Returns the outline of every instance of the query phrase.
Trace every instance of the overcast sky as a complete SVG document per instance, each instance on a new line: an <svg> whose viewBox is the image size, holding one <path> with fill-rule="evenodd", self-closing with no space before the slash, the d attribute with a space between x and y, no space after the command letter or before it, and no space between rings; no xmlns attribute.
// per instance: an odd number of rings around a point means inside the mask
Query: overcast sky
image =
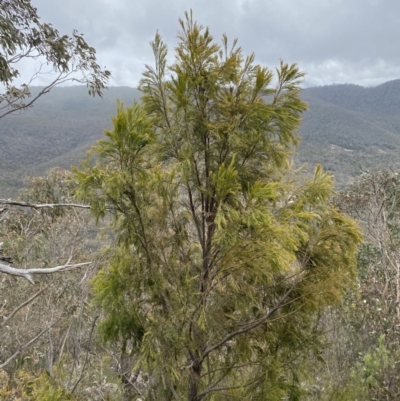
<svg viewBox="0 0 400 401"><path fill-rule="evenodd" d="M169 47L172 60L178 27L178 18L183 17L185 11L192 9L196 20L200 23L209 27L216 41L220 42L221 35L226 32L230 39L238 38L245 54L255 52L257 62L270 68L277 66L280 58L289 63L296 62L307 73L305 85L310 86L338 83L353 83L365 86L373 86L389 80L400 78L400 0L154 0L32 0L43 22L50 22L62 33L71 33L73 28L84 34L86 41L97 50L99 64L111 70L113 77L111 85L136 86L146 63L153 64L152 54L149 44L158 30Z"/></svg>

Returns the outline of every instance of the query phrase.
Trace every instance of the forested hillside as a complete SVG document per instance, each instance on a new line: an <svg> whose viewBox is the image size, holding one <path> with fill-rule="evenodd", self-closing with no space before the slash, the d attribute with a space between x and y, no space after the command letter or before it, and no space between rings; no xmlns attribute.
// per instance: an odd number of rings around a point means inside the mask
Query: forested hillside
<svg viewBox="0 0 400 401"><path fill-rule="evenodd" d="M309 104L309 110L305 113L303 122L299 130L302 140L299 150L298 161L312 163L322 163L326 169L332 171L341 187L352 181L354 177L368 170L374 170L400 167L400 161L398 157L400 149L400 80L396 80L371 88L366 88L354 85L333 85L322 87L309 88L304 91L302 96Z"/></svg>
<svg viewBox="0 0 400 401"><path fill-rule="evenodd" d="M156 67L146 65L138 90L127 88L111 88L102 99L89 99L81 86L55 89L25 113L9 115L1 119L0 281L0 400L15 401L226 401L352 401L399 400L400 269L400 178L396 170L358 175L363 169L396 168L400 145L397 107L400 89L398 80L373 88L342 85L301 90L304 74L297 65L281 62L274 73L255 63L255 55L245 56L235 42L229 47L226 35L221 46L215 44L209 30L198 24L190 11L181 21L173 66L167 68L168 50L158 32L151 43ZM300 170L291 162L294 155L297 164L308 162L313 166ZM335 177L316 162L336 174L336 184L347 189L335 192ZM32 175L24 189L16 193L25 178ZM299 153L294 154L299 141L298 130L303 139Z"/></svg>
<svg viewBox="0 0 400 401"><path fill-rule="evenodd" d="M304 119L299 129L302 140L296 159L298 163L321 164L327 169L333 172L340 187L350 182L363 171L391 167L396 168L400 166L398 155L400 151L400 80L395 80L370 89L354 85L335 85L305 89L301 96L309 105L309 110L303 115ZM0 137L0 187L4 196L15 195L27 175L43 175L47 169L56 166L69 169L71 165L77 165L84 156L87 149L98 139L102 137L103 129L111 127L111 117L116 111L116 99L120 99L127 105L131 105L135 99L140 100L140 91L126 87L113 87L105 92L103 98L89 98L84 87L64 87L57 88L37 102L34 108L2 119Z"/></svg>
<svg viewBox="0 0 400 401"><path fill-rule="evenodd" d="M102 98L90 98L85 87L66 87L56 88L37 102L34 107L24 112L7 116L1 119L0 132L0 187L4 197L16 194L17 190L23 187L24 181L28 175L42 175L51 167L71 168L69 166L78 164L80 159L84 158L86 150L98 139L103 135L104 129L111 126L111 116L115 114L117 98L130 105L134 100L139 98L139 93L136 89L121 87L107 89L104 93Z"/></svg>

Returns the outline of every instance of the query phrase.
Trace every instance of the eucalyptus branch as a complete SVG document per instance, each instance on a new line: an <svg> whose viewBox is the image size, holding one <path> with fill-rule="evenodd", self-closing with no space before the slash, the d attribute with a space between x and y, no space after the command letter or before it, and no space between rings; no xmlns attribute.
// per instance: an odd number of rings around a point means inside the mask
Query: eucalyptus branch
<svg viewBox="0 0 400 401"><path fill-rule="evenodd" d="M51 274L64 271L68 271L79 267L88 265L93 262L83 262L85 263L72 264L68 264L54 267L50 268L38 268L24 269L14 268L0 263L0 273L3 273L15 276L19 276L24 278L30 282L30 283L35 284L33 279L33 275L38 274Z"/></svg>
<svg viewBox="0 0 400 401"><path fill-rule="evenodd" d="M17 206L30 208L37 209L49 208L62 207L70 207L86 209L90 209L90 205L74 204L70 203L66 203L44 204L35 204L27 202L8 200L4 199L0 199L0 204L2 205Z"/></svg>
<svg viewBox="0 0 400 401"><path fill-rule="evenodd" d="M17 106L17 109L23 110L28 108L32 106L34 102L42 96L50 91L55 85L59 84L58 80L59 81L62 74L60 73L55 80L45 87L34 97L27 103L22 105L22 104ZM9 101L7 106L14 104L17 100L25 98L28 94L23 94L23 95L19 97L15 97L14 100ZM7 111L2 114L0 114L0 118L2 118L9 114L15 112L15 108L12 107ZM4 106L3 109L5 108Z"/></svg>

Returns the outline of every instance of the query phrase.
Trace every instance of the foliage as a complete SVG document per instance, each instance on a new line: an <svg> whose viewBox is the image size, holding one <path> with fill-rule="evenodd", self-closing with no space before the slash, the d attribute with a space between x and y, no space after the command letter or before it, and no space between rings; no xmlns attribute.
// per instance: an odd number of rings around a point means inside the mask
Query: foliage
<svg viewBox="0 0 400 401"><path fill-rule="evenodd" d="M35 286L14 277L2 275L0 285L1 318L0 323L0 366L17 350L48 326L53 328L34 344L34 348L28 349L20 355L12 365L17 369L27 364L34 368L45 368L50 370L54 360L57 359L57 351L53 350L43 351L41 346L42 342L47 344L50 338L53 344L60 344L70 324L70 329L73 333L73 322L79 315L79 297L84 295L83 286L78 286L76 281L82 279L85 271L60 274L56 277L42 277ZM0 233L4 254L10 257L16 266L41 267L49 267L55 264L63 264L69 260L87 260L90 242L83 243L82 238L88 235L88 214L83 211L74 211L56 208L38 211L11 207L1 214ZM69 201L72 184L67 182L68 172L60 170L52 170L47 177L31 179L30 187L25 189L21 195L20 200L46 202ZM2 322L20 305L35 295L39 295L21 309L5 327ZM66 338L64 349L70 348Z"/></svg>
<svg viewBox="0 0 400 401"><path fill-rule="evenodd" d="M89 308L89 290L88 281L94 274L93 264L92 267L37 278L35 287L23 279L3 274L0 278L0 395L0 399L20 399L25 392L24 400L64 400L68 399L97 400L96 394L110 393L109 388L118 395L118 361L111 348L100 347L98 337L92 334L96 321L96 311ZM5 206L0 214L0 235L4 253L11 258L16 266L40 268L77 260L82 261L93 260L93 253L99 246L95 238L97 231L93 225L87 210L57 207L38 209ZM36 203L71 203L71 193L74 186L70 172L54 168L46 177L33 178L22 192L17 200Z"/></svg>
<svg viewBox="0 0 400 401"><path fill-rule="evenodd" d="M324 394L331 400L336 401L357 401L372 400L393 401L397 400L400 394L398 391L393 391L396 384L392 382L397 376L398 372L396 372L396 376L392 377L387 373L392 371L397 362L395 357L391 356L385 344L385 337L383 334L379 339L378 343L362 356L359 362L355 363L349 373L346 382L337 388L333 394Z"/></svg>
<svg viewBox="0 0 400 401"><path fill-rule="evenodd" d="M224 35L222 47L215 44L209 30L200 26L187 14L181 26L174 65L166 68L167 49L158 33L152 45L157 67L147 66L140 85L143 104L126 109L120 104L111 130L105 130L106 138L92 148L96 163L90 158L74 174L78 181L77 196L88 201L96 218L101 220L110 210L115 241L103 256L109 261L93 280L94 302L104 310L101 331L105 340L119 342L122 354L133 359L131 367L150 377L145 399L231 400L298 400L302 393L303 364L309 353L318 352L321 334L316 327L317 312L340 300L355 274L355 251L361 235L355 222L328 204L332 192L332 178L318 166L310 179L291 170L290 158L299 140L296 131L306 106L299 97L302 74L295 65L280 64L277 70L277 84L272 88L273 72L254 63L254 55L244 58L235 40L231 47Z"/></svg>
<svg viewBox="0 0 400 401"><path fill-rule="evenodd" d="M336 201L340 208L358 220L364 230L365 236L365 241L359 252L359 262L360 302L362 303L363 317L359 316L360 324L360 332L365 333L364 344L368 345L368 341L376 344L381 335L385 334L387 344L393 342L393 349L397 348L397 340L399 335L400 315L400 256L399 252L400 240L400 179L398 173L388 171L375 174L365 174L350 188L342 193Z"/></svg>
<svg viewBox="0 0 400 401"><path fill-rule="evenodd" d="M36 9L31 4L30 0L0 0L0 82L5 90L0 96L0 119L10 113L30 107L40 96L50 91L55 86L70 80L86 84L89 90L89 94L100 96L108 81L111 72L102 69L97 63L95 49L88 45L81 34L74 30L71 36L61 34L50 24L41 22ZM20 75L18 68L26 60L37 60L38 67L28 82L18 87L13 85L14 80ZM30 85L41 73L53 74L52 81L31 99L27 100L31 95ZM48 71L42 71L46 67L51 69Z"/></svg>
<svg viewBox="0 0 400 401"><path fill-rule="evenodd" d="M315 368L321 392L314 399L320 400L395 400L399 398L400 390L397 379L399 372L399 328L400 264L399 253L400 181L398 173L387 171L373 174L365 173L349 188L339 194L333 201L336 205L358 221L364 231L364 240L358 250L358 274L357 287L346 295L344 304L339 307L332 308L329 314L325 314L322 320L330 342L323 352L323 364Z"/></svg>
<svg viewBox="0 0 400 401"><path fill-rule="evenodd" d="M26 372L21 370L12 386L8 383L0 392L0 398L9 400L10 401L76 401L79 400L57 385L51 378L47 372L42 373L41 375L37 377L33 376Z"/></svg>

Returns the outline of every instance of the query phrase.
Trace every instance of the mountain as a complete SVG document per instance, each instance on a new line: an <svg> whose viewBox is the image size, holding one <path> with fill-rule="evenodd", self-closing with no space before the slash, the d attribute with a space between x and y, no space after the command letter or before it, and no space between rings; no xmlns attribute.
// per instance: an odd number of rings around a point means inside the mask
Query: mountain
<svg viewBox="0 0 400 401"><path fill-rule="evenodd" d="M299 131L302 141L295 159L297 163L321 164L334 173L339 187L346 185L365 169L400 169L400 79L371 88L348 84L308 88L303 91L302 98L310 104ZM140 91L126 87L113 87L105 92L103 98L90 98L85 87L64 87L56 88L36 102L34 107L17 115L10 115L0 120L0 198L14 196L28 175L42 175L48 169L54 166L65 168L78 164L80 159L85 158L85 151L98 139L102 137L104 129L111 127L111 118L116 110L116 98L129 105L140 98Z"/></svg>
<svg viewBox="0 0 400 401"><path fill-rule="evenodd" d="M97 139L101 138L104 130L112 126L111 118L116 112L116 99L119 99L127 105L131 105L134 100L139 100L141 94L138 90L126 87L113 87L105 91L102 98L93 98L88 95L85 87L58 87L42 97L36 102L34 107L24 112L6 116L0 120L0 198L13 195L21 188L27 175L42 175L50 168L56 166L66 168L78 164L80 159L84 158L86 151Z"/></svg>
<svg viewBox="0 0 400 401"><path fill-rule="evenodd" d="M305 113L303 122L299 130L302 140L296 160L302 163L306 162L312 164L320 163L327 169L334 173L339 186L344 186L350 182L363 171L378 169L400 169L400 80L394 80L375 87L369 88L349 84L333 85L305 89L302 95L309 105L309 110Z"/></svg>

